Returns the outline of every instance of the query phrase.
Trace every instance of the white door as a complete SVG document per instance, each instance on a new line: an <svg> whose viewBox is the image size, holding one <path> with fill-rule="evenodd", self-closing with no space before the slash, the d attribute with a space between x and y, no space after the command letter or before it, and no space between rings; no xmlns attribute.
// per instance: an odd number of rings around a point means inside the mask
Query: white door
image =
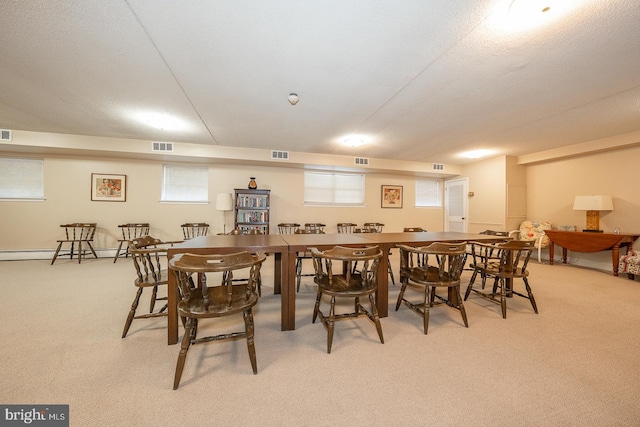
<svg viewBox="0 0 640 427"><path fill-rule="evenodd" d="M444 231L464 232L468 232L468 178L445 181L445 206L444 213L445 217L444 226Z"/></svg>

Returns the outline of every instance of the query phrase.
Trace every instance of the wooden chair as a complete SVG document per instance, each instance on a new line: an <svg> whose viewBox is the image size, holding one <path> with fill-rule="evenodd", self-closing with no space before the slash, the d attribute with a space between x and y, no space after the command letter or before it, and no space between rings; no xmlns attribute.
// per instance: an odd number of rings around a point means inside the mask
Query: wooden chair
<svg viewBox="0 0 640 427"><path fill-rule="evenodd" d="M177 389L180 382L188 351L191 345L207 342L242 338L246 338L253 373L257 375L257 366L254 342L254 325L252 309L258 301L257 284L262 264L266 258L265 253L251 254L246 251L232 254L204 255L180 254L170 260L170 268L174 270L182 298L177 307L179 316L185 319L185 331L176 366L173 389ZM197 338L198 322L203 319L224 317L242 314L244 321L244 331L227 333ZM249 276L247 283L233 284L233 276L238 270ZM208 280L208 276L215 276L223 279ZM218 284L212 287L208 283ZM195 282L198 286L194 287Z"/></svg>
<svg viewBox="0 0 640 427"><path fill-rule="evenodd" d="M296 223L279 223L278 226L279 234L293 234L300 228L300 224Z"/></svg>
<svg viewBox="0 0 640 427"><path fill-rule="evenodd" d="M305 223L304 225L304 229L311 233L319 233L323 234L325 230L326 225L322 223Z"/></svg>
<svg viewBox="0 0 640 427"><path fill-rule="evenodd" d="M507 296L517 295L529 300L536 314L538 313L537 305L529 284L527 266L531 255L536 246L536 241L513 241L497 244L487 244L472 242L472 247L474 271L464 297L466 301L472 291L483 297L501 305L502 317L506 319ZM494 278L494 284L491 292L484 292L473 288L478 272L484 278ZM527 295L517 292L513 289L514 279L522 279L525 285Z"/></svg>
<svg viewBox="0 0 640 427"><path fill-rule="evenodd" d="M303 262L308 259L312 259L312 254L309 250L302 252L296 252L296 292L299 292L300 287L301 283L301 278L304 276L308 277L316 275L314 273L303 273ZM306 227L309 224L305 224L305 229L299 229L295 231L295 234L325 234L323 230L324 225L321 227Z"/></svg>
<svg viewBox="0 0 640 427"><path fill-rule="evenodd" d="M97 225L96 223L73 223L69 224L64 224L59 226L65 229L65 238L58 240L57 239L58 245L51 262L52 266L57 258L63 245L66 243L70 243L70 249L68 253L62 255L69 255L71 260L73 259L74 253L74 247L77 243L77 255L78 263L81 263L83 256L90 251L97 260L98 257L92 245ZM83 244L85 244L88 249L83 249Z"/></svg>
<svg viewBox="0 0 640 427"><path fill-rule="evenodd" d="M382 227L384 227L384 224L378 223L369 222L365 223L363 228L354 228L353 233L378 233L382 232ZM391 279L392 284L395 285L395 280L394 275L391 264L389 262L388 269L388 273ZM353 266L355 273L357 268L357 261ZM389 250L388 256L392 255L391 254L391 250Z"/></svg>
<svg viewBox="0 0 640 427"><path fill-rule="evenodd" d="M337 229L338 233L353 233L355 228L357 227L357 224L351 223L337 223Z"/></svg>
<svg viewBox="0 0 640 427"><path fill-rule="evenodd" d="M168 297L158 297L158 287L167 285L168 281L168 270L162 266L166 264L167 250L171 243L165 243L148 235L147 236L135 238L129 243L128 250L132 257L133 263L136 273L134 285L138 288L132 304L123 329L122 338L125 338L134 319L150 318L167 316L167 305L166 304L157 311L155 311L156 302L162 300L166 300ZM138 315L136 313L144 288L152 288L150 303L149 313Z"/></svg>
<svg viewBox="0 0 640 427"><path fill-rule="evenodd" d="M206 236L208 232L209 228L209 224L205 223L186 223L181 225L183 231L184 239L187 240L200 236Z"/></svg>
<svg viewBox="0 0 640 427"><path fill-rule="evenodd" d="M315 248L310 248L313 258L315 273L314 281L318 286L317 294L313 316L313 324L319 318L327 330L327 353L331 353L335 321L366 316L375 324L380 341L384 344L383 333L376 306L374 295L377 290L377 267L383 252L378 247L356 248L336 247L322 252ZM336 314L335 309L336 298L353 298L355 302L355 312ZM320 309L320 305L323 294L330 297L330 310L327 317ZM368 297L371 305L371 312L367 311L360 303L360 297ZM359 272L352 274L352 264L356 261L360 261L363 265ZM332 262L340 263L342 274L334 274Z"/></svg>
<svg viewBox="0 0 640 427"><path fill-rule="evenodd" d="M113 263L115 263L121 255L120 253L124 244L125 250L123 254L126 259L130 253L128 251L129 247L129 243L134 239L147 236L149 233L150 223L125 223L117 226L121 229L122 239L119 239L119 245L116 252Z"/></svg>
<svg viewBox="0 0 640 427"><path fill-rule="evenodd" d="M514 231L497 231L488 229L478 233L479 234L496 236L501 237L505 237L505 239L514 237ZM469 243L468 242L467 249L467 258L473 257L473 252ZM487 255L494 262L496 261L495 257L496 251L491 250ZM470 271L475 271L473 258L468 267L465 268L465 270ZM486 277L480 270L482 282L482 289L485 289Z"/></svg>
<svg viewBox="0 0 640 427"><path fill-rule="evenodd" d="M424 334L428 333L430 310L433 306L443 303L460 311L465 327L468 327L468 323L466 313L460 293L460 276L464 265L466 249L466 243L450 243L436 242L426 247L414 247L403 245L397 245L400 249L400 275L402 286L396 304L396 312L402 303L422 317ZM408 287L417 288L422 294L422 301L414 303L405 298L405 293ZM437 288L447 288L448 292L447 298L441 296L436 293ZM416 258L421 258L425 260L419 266Z"/></svg>
<svg viewBox="0 0 640 427"><path fill-rule="evenodd" d="M372 230L375 230L371 232L376 232L381 233L385 224L376 222L368 222L364 223L364 228Z"/></svg>

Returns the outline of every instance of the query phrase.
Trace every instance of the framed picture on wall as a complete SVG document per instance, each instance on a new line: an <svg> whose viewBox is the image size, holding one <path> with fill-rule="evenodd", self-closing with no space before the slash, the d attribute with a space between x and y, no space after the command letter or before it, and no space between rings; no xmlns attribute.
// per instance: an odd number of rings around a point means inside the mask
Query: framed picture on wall
<svg viewBox="0 0 640 427"><path fill-rule="evenodd" d="M403 208L403 187L394 185L381 185L381 208Z"/></svg>
<svg viewBox="0 0 640 427"><path fill-rule="evenodd" d="M106 174L99 174L91 173L91 201L97 201L126 202L126 175Z"/></svg>

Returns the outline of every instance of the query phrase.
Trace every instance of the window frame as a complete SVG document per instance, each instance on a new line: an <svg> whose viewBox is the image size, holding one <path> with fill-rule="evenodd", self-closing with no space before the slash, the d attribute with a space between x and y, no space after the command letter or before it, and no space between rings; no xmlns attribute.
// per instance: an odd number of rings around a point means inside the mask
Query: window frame
<svg viewBox="0 0 640 427"><path fill-rule="evenodd" d="M303 196L303 206L310 206L317 207L321 206L334 207L365 207L366 193L366 175L362 173L329 172L323 171L304 171ZM322 184L320 177L330 178L326 180L328 186L318 189L311 189L309 179L313 176L317 177L316 184ZM359 178L359 184L347 189L339 186L341 178L350 180L355 178ZM356 192L360 194L358 200L340 202L339 199L344 198L347 191ZM321 192L325 191L331 200L310 200L314 198L310 193L310 191Z"/></svg>
<svg viewBox="0 0 640 427"><path fill-rule="evenodd" d="M44 158L10 157L0 156L0 185L3 181L9 184L4 188L7 188L7 194L3 193L4 190L0 187L0 201L45 201L44 165ZM12 163L16 163L14 167L8 166ZM34 181L35 185L29 184L29 181ZM22 190L26 194L17 194ZM31 175L26 174L33 172Z"/></svg>
<svg viewBox="0 0 640 427"><path fill-rule="evenodd" d="M209 167L202 165L190 165L168 164L163 164L161 188L160 202L170 204L206 204L210 203L209 196ZM200 187L204 187L204 199L199 199L179 198L174 196L173 192L179 193L181 192L174 187L183 186L188 182L193 182L195 176L191 176L191 179L184 180L181 182L176 182L170 183L172 187L167 187L168 172L175 172L180 170L185 171L204 170L204 180L200 183ZM176 198L166 198L170 196L175 197Z"/></svg>
<svg viewBox="0 0 640 427"><path fill-rule="evenodd" d="M414 207L419 208L444 208L443 189L443 181L438 179L432 178L416 178L415 183L415 192ZM424 183L428 182L437 184L437 196L438 200L437 204L429 204L429 200L422 200L421 197L425 195L425 191L419 188L421 182Z"/></svg>

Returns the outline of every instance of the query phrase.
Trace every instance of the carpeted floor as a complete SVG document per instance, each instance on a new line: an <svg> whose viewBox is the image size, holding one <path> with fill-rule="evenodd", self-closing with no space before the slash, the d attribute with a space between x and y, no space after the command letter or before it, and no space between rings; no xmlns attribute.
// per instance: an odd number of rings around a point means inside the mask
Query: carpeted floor
<svg viewBox="0 0 640 427"><path fill-rule="evenodd" d="M171 390L179 346L166 346L166 319L135 320L126 339L119 338L134 294L133 268L129 260L99 259L77 263L60 259L52 267L48 261L0 261L2 296L0 300L2 354L0 404L69 404L71 426L243 425L286 426L383 425L564 426L640 426L640 283L606 272L563 265L530 264L531 283L540 312L537 316L526 299L509 299L507 320L501 318L499 306L471 294L466 304L470 328L465 328L458 312L443 306L432 310L429 334L423 336L420 318L405 307L394 311L399 286L390 286L390 316L381 320L386 344L380 344L374 326L366 319L337 322L332 353L326 354L326 332L320 323L310 323L315 294L311 278L306 278L297 299L297 330L280 332L280 298L272 293L272 258L263 268L263 296L255 312L258 374L253 376L244 340L191 347L179 390ZM218 321L217 327L241 326L241 321Z"/></svg>

